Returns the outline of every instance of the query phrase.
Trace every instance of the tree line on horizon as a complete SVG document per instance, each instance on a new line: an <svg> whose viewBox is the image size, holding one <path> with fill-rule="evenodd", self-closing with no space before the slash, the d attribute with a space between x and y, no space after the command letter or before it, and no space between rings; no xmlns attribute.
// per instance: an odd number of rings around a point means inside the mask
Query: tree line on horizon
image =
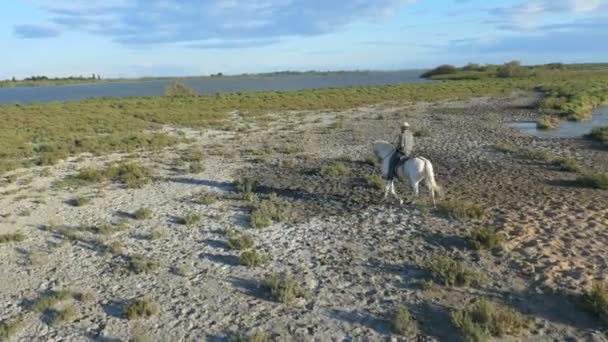
<svg viewBox="0 0 608 342"><path fill-rule="evenodd" d="M79 76L57 77L52 78L44 75L36 75L20 79L13 77L9 80L5 81L16 82L22 81L26 82L49 81L73 81L96 80L101 80L101 75L93 73L91 76L87 77L81 75Z"/></svg>

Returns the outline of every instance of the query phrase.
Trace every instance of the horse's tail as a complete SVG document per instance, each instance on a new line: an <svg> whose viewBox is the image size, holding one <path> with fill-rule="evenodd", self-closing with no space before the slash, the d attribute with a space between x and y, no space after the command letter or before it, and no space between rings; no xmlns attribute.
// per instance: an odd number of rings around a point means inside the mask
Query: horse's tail
<svg viewBox="0 0 608 342"><path fill-rule="evenodd" d="M441 196L442 193L442 189L437 184L435 180L434 174L433 167L431 163L428 159L419 157L424 161L424 171L426 183L430 191L434 192Z"/></svg>

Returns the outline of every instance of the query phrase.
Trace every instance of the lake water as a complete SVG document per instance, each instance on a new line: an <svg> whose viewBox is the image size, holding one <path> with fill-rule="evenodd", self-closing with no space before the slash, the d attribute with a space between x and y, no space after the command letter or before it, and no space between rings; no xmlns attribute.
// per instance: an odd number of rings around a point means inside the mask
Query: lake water
<svg viewBox="0 0 608 342"><path fill-rule="evenodd" d="M590 133L593 128L604 126L608 126L608 106L604 107L601 107L595 110L591 120L575 122L576 121L566 121L562 122L559 128L554 130L537 130L535 121L520 121L512 123L511 126L533 136L548 138L578 138Z"/></svg>
<svg viewBox="0 0 608 342"><path fill-rule="evenodd" d="M409 70L407 71L383 72L358 72L336 73L327 75L307 74L268 76L245 76L186 79L182 81L200 94L206 94L259 91L289 91L316 88L344 87L362 85L381 85L422 82L426 81L419 78L421 71L417 70ZM5 88L0 88L0 104L17 103L49 102L75 100L97 97L127 97L158 96L163 94L165 86L171 81L168 80L153 80L149 81L88 84L56 86Z"/></svg>

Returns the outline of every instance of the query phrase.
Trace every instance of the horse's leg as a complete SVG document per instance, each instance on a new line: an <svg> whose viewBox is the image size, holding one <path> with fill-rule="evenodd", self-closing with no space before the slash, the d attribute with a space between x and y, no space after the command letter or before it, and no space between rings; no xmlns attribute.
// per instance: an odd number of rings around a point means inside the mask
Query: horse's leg
<svg viewBox="0 0 608 342"><path fill-rule="evenodd" d="M411 184L413 189L414 195L414 199L412 200L412 204L415 204L417 198L419 194L419 184L420 180L410 180L412 181Z"/></svg>
<svg viewBox="0 0 608 342"><path fill-rule="evenodd" d="M392 181L390 182L386 182L384 196L384 200L386 200L391 187Z"/></svg>
<svg viewBox="0 0 608 342"><path fill-rule="evenodd" d="M429 186L429 189L430 191L433 204L433 206L436 210L437 207L436 206L435 194L435 191L432 186Z"/></svg>
<svg viewBox="0 0 608 342"><path fill-rule="evenodd" d="M392 181L391 184L391 192L394 197L399 200L400 204L403 205L403 199L400 198L397 194L395 190L394 183L394 181Z"/></svg>

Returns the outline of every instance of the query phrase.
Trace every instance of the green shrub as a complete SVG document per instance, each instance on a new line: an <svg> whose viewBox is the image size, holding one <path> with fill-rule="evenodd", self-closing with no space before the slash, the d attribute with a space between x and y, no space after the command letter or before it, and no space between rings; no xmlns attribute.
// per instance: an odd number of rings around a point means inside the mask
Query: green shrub
<svg viewBox="0 0 608 342"><path fill-rule="evenodd" d="M10 320L3 321L0 325L0 341L9 341L11 337L17 333L24 325L24 319L22 315L17 317Z"/></svg>
<svg viewBox="0 0 608 342"><path fill-rule="evenodd" d="M199 222L200 222L201 218L199 215L193 212L189 212L191 213L188 213L183 217L179 219L179 223L183 225L190 226L191 226Z"/></svg>
<svg viewBox="0 0 608 342"><path fill-rule="evenodd" d="M425 268L427 271L431 273L435 280L446 286L467 286L474 285L481 286L485 281L485 277L482 273L474 271L463 263L454 259L448 255L438 254L440 255L435 255L426 263Z"/></svg>
<svg viewBox="0 0 608 342"><path fill-rule="evenodd" d="M255 180L257 179L249 178L245 177L240 179L236 182L236 187L238 192L241 193L254 193L259 185L259 181Z"/></svg>
<svg viewBox="0 0 608 342"><path fill-rule="evenodd" d="M165 96L176 97L188 97L196 95L195 91L184 83L180 81L172 80L165 88Z"/></svg>
<svg viewBox="0 0 608 342"><path fill-rule="evenodd" d="M200 204L208 205L212 205L218 201L218 197L215 193L205 192L200 194L196 197L196 202Z"/></svg>
<svg viewBox="0 0 608 342"><path fill-rule="evenodd" d="M569 158L559 158L553 161L555 165L560 167L562 170L572 172L580 172L581 169L578 163L575 159Z"/></svg>
<svg viewBox="0 0 608 342"><path fill-rule="evenodd" d="M238 250L243 250L251 248L255 245L250 235L236 232L228 232L228 244L231 249Z"/></svg>
<svg viewBox="0 0 608 342"><path fill-rule="evenodd" d="M383 189L384 187L384 179L380 176L376 174L372 175L369 175L365 177L366 182L368 186L369 187L375 189Z"/></svg>
<svg viewBox="0 0 608 342"><path fill-rule="evenodd" d="M54 310L51 318L49 323L53 326L57 326L66 322L71 321L78 315L78 311L76 309L72 304L66 307L58 310Z"/></svg>
<svg viewBox="0 0 608 342"><path fill-rule="evenodd" d="M273 299L282 303L289 304L293 302L296 298L304 297L304 292L300 285L291 275L285 274L272 273L272 274L266 277L262 283L262 288L268 291Z"/></svg>
<svg viewBox="0 0 608 342"><path fill-rule="evenodd" d="M244 334L236 334L232 336L230 336L229 341L230 342L269 342L270 340L269 336L267 334L260 332L256 332L252 335L248 336Z"/></svg>
<svg viewBox="0 0 608 342"><path fill-rule="evenodd" d="M551 130L559 128L560 124L560 119L554 116L544 115L537 121L537 128L541 130Z"/></svg>
<svg viewBox="0 0 608 342"><path fill-rule="evenodd" d="M517 336L530 327L530 320L513 310L483 299L470 306L452 313L452 321L460 331L465 341L486 341L493 337L502 337L506 335L513 336Z"/></svg>
<svg viewBox="0 0 608 342"><path fill-rule="evenodd" d="M276 222L283 222L289 219L291 212L291 208L287 202L280 201L274 194L271 194L269 199L261 201L251 213L250 220L252 227L257 228L264 228L269 226Z"/></svg>
<svg viewBox="0 0 608 342"><path fill-rule="evenodd" d="M128 320L131 320L143 318L148 318L158 313L158 306L149 298L144 296L144 297L137 299L131 303L125 308L124 315Z"/></svg>
<svg viewBox="0 0 608 342"><path fill-rule="evenodd" d="M591 132L589 136L592 139L600 142L604 144L608 144L608 126L606 126L602 127L594 128Z"/></svg>
<svg viewBox="0 0 608 342"><path fill-rule="evenodd" d="M585 186L586 186L598 189L608 189L608 173L593 172L578 177L578 181Z"/></svg>
<svg viewBox="0 0 608 342"><path fill-rule="evenodd" d="M424 78L430 78L434 76L450 74L455 74L458 70L455 66L446 64L445 65L441 65L431 70L425 72L419 77Z"/></svg>
<svg viewBox="0 0 608 342"><path fill-rule="evenodd" d="M106 172L110 179L114 179L125 185L128 188L140 188L147 184L151 181L152 171L146 167L140 164L136 163L121 163L123 164L116 165L109 168Z"/></svg>
<svg viewBox="0 0 608 342"><path fill-rule="evenodd" d="M77 196L71 202L72 205L77 207L81 207L90 204L91 200L91 199L87 197Z"/></svg>
<svg viewBox="0 0 608 342"><path fill-rule="evenodd" d="M478 219L483 218L486 214L486 210L480 206L474 203L468 201L453 199L444 202L440 205L440 209L446 213L449 217L462 220L469 219Z"/></svg>
<svg viewBox="0 0 608 342"><path fill-rule="evenodd" d="M16 233L0 234L0 244L4 243L13 242L19 242L23 241L27 238L23 233L19 232Z"/></svg>
<svg viewBox="0 0 608 342"><path fill-rule="evenodd" d="M136 274L148 273L158 269L159 265L156 261L153 260L140 255L134 255L129 257L129 270Z"/></svg>
<svg viewBox="0 0 608 342"><path fill-rule="evenodd" d="M259 253L253 249L243 251L240 255L240 264L244 266L251 267L257 267L261 266L265 264L270 260L270 256L266 254Z"/></svg>
<svg viewBox="0 0 608 342"><path fill-rule="evenodd" d="M506 63L502 66L498 68L497 77L501 78L505 78L522 77L530 76L530 71L526 68L522 66L519 61L511 61L513 62Z"/></svg>
<svg viewBox="0 0 608 342"><path fill-rule="evenodd" d="M201 162L193 162L189 164L188 172L192 174L198 174L203 172L204 170L205 172L205 167L203 163Z"/></svg>
<svg viewBox="0 0 608 342"><path fill-rule="evenodd" d="M93 183L99 183L105 180L105 176L103 171L98 169L88 168L84 168L78 172L74 177L75 179L83 182L88 184Z"/></svg>
<svg viewBox="0 0 608 342"><path fill-rule="evenodd" d="M152 215L152 210L148 208L144 207L143 207L136 210L133 215L137 220L142 220L149 219Z"/></svg>
<svg viewBox="0 0 608 342"><path fill-rule="evenodd" d="M498 143L494 145L494 147L495 149L501 152L508 153L515 153L520 150L519 149L517 146L510 143Z"/></svg>
<svg viewBox="0 0 608 342"><path fill-rule="evenodd" d="M323 168L321 174L328 177L344 177L349 175L350 171L344 163L339 161L333 161L328 163L328 165Z"/></svg>
<svg viewBox="0 0 608 342"><path fill-rule="evenodd" d="M479 250L483 249L490 250L497 250L501 249L504 242L504 238L502 234L498 234L495 230L489 227L478 227L473 229L467 239L473 248Z"/></svg>
<svg viewBox="0 0 608 342"><path fill-rule="evenodd" d="M36 302L35 302L33 306L33 310L37 312L42 312L52 307L58 303L66 300L73 297L73 292L67 290L54 291L51 295L42 298Z"/></svg>
<svg viewBox="0 0 608 342"><path fill-rule="evenodd" d="M584 293L581 297L581 302L584 308L600 319L604 324L608 325L608 283L604 282L597 282L592 285L591 290Z"/></svg>
<svg viewBox="0 0 608 342"><path fill-rule="evenodd" d="M410 337L417 335L418 330L416 322L412 318L408 309L404 307L399 307L401 308L397 308L393 314L391 321L391 326L394 333L405 336Z"/></svg>

